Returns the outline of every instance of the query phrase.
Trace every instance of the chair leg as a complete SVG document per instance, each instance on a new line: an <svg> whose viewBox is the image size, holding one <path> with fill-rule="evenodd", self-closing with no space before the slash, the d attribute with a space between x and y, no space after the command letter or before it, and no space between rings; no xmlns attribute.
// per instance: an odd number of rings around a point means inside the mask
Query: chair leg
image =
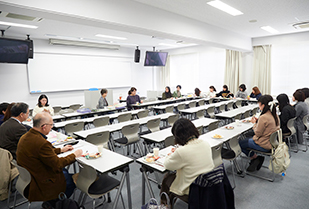
<svg viewBox="0 0 309 209"><path fill-rule="evenodd" d="M109 204L111 202L111 198L110 193L107 193L108 198L107 201Z"/></svg>
<svg viewBox="0 0 309 209"><path fill-rule="evenodd" d="M143 155L144 155L142 151L142 149L139 143L140 142L137 142L137 146L140 153L141 158Z"/></svg>
<svg viewBox="0 0 309 209"><path fill-rule="evenodd" d="M31 203L29 201L28 205L28 209L30 209Z"/></svg>
<svg viewBox="0 0 309 209"><path fill-rule="evenodd" d="M125 206L123 197L121 192L120 191L120 196L122 203L124 209L127 208Z"/></svg>
<svg viewBox="0 0 309 209"><path fill-rule="evenodd" d="M235 174L234 165L233 161L230 161L232 166L232 172L233 180L233 184L234 186L232 187L233 191L236 187Z"/></svg>
<svg viewBox="0 0 309 209"><path fill-rule="evenodd" d="M95 209L95 199L93 199L93 201L92 208Z"/></svg>

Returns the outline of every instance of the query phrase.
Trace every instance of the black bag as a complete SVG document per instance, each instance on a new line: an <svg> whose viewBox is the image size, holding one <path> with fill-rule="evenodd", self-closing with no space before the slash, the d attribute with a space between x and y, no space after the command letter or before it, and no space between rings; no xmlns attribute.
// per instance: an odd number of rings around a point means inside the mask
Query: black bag
<svg viewBox="0 0 309 209"><path fill-rule="evenodd" d="M83 206L79 206L77 202L76 201L72 199L68 199L64 193L60 193L58 199L59 197L59 201L57 201L56 206L56 208L54 209L84 209L84 207Z"/></svg>

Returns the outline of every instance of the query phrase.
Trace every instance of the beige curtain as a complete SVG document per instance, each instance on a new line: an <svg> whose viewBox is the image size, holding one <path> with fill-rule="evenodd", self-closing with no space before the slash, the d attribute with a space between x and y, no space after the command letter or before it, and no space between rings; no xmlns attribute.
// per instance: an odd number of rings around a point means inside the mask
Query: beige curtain
<svg viewBox="0 0 309 209"><path fill-rule="evenodd" d="M270 45L265 45L263 46L255 46L253 49L254 53L253 72L253 84L258 87L262 94L270 94L271 92L271 50L272 46Z"/></svg>
<svg viewBox="0 0 309 209"><path fill-rule="evenodd" d="M228 86L231 93L236 94L238 90L240 77L240 74L242 66L242 57L241 52L230 50L226 50L226 63L225 72L224 83Z"/></svg>
<svg viewBox="0 0 309 209"><path fill-rule="evenodd" d="M159 89L161 90L165 89L166 86L170 86L170 55L168 55L165 67L162 67L160 73Z"/></svg>

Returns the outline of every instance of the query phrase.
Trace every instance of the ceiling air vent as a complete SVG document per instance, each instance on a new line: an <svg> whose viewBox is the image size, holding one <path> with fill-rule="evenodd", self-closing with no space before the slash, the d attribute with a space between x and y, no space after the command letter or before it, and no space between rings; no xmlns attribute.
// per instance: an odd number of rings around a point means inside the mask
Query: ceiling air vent
<svg viewBox="0 0 309 209"><path fill-rule="evenodd" d="M16 19L18 20L22 20L34 22L39 22L44 19L40 17L35 17L24 15L12 13L7 12L3 11L0 13L0 17L7 18Z"/></svg>
<svg viewBox="0 0 309 209"><path fill-rule="evenodd" d="M307 22L302 22L293 24L292 26L296 29L305 29L309 28L309 21L305 21Z"/></svg>
<svg viewBox="0 0 309 209"><path fill-rule="evenodd" d="M49 41L50 44L53 45L59 45L76 46L83 47L100 48L114 50L119 50L120 46L118 45L107 44L91 42L81 41L66 40L62 39L56 39L50 38Z"/></svg>

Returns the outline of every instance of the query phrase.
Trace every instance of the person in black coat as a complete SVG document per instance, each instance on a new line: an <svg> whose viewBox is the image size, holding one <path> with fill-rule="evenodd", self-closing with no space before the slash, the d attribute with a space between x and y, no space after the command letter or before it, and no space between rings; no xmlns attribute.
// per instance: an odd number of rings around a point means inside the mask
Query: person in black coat
<svg viewBox="0 0 309 209"><path fill-rule="evenodd" d="M277 96L277 98L279 105L279 110L281 114L279 115L280 121L280 128L281 128L283 133L290 133L290 131L287 126L288 121L293 118L296 117L296 112L293 106L290 105L288 96L285 94L281 94Z"/></svg>

